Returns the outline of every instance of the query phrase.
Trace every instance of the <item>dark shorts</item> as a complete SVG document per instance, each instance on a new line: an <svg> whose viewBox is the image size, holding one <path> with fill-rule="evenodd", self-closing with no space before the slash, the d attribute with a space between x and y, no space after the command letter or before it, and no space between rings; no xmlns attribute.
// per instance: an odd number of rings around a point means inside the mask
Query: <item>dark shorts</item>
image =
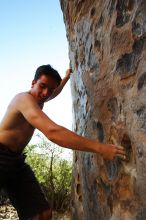
<svg viewBox="0 0 146 220"><path fill-rule="evenodd" d="M49 208L51 208L50 207L45 197L33 172L29 166L24 162L25 158L25 154L16 153L10 150L6 147L1 144L0 145L0 189L5 189L13 206L14 206L18 213L20 220L26 220L36 215Z"/></svg>

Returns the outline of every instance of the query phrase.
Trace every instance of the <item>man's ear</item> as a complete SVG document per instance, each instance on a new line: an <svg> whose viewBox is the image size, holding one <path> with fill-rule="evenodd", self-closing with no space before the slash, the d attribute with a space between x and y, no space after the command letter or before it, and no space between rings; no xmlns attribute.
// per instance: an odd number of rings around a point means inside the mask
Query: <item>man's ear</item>
<svg viewBox="0 0 146 220"><path fill-rule="evenodd" d="M33 88L33 87L36 82L35 80L32 80L31 88Z"/></svg>

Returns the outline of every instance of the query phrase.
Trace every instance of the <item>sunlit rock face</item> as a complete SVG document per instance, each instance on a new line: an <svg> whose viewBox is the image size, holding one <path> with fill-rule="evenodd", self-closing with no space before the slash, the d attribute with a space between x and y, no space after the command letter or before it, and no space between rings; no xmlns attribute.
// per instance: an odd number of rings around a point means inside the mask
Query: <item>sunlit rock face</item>
<svg viewBox="0 0 146 220"><path fill-rule="evenodd" d="M69 44L69 55L73 73L71 79L72 96L73 98L74 131L81 135L104 142L112 143L125 146L128 157L128 161L124 162L117 158L114 162L107 162L103 160L101 156L91 153L74 152L74 158L73 181L72 187L73 191L72 212L72 220L146 220L146 0L140 0L60 0L61 6L63 12Z"/></svg>

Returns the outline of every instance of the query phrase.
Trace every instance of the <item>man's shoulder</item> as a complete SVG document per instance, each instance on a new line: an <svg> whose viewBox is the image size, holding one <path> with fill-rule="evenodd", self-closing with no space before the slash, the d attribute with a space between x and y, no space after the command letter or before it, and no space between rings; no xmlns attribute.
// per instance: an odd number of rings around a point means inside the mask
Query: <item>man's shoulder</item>
<svg viewBox="0 0 146 220"><path fill-rule="evenodd" d="M9 107L16 107L16 108L23 105L28 103L32 101L31 100L33 101L33 97L27 92L22 92L17 94L16 94L12 100L11 101L9 105Z"/></svg>
<svg viewBox="0 0 146 220"><path fill-rule="evenodd" d="M29 92L23 92L16 94L14 98L29 97L30 96Z"/></svg>
<svg viewBox="0 0 146 220"><path fill-rule="evenodd" d="M23 92L16 94L13 99L13 100L18 101L25 99L32 99L32 96L28 93L30 92Z"/></svg>

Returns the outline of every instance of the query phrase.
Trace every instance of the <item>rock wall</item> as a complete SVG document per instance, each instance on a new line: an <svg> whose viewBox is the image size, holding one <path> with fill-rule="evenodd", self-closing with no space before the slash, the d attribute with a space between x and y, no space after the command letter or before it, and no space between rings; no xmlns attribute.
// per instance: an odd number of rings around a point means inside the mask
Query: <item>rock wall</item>
<svg viewBox="0 0 146 220"><path fill-rule="evenodd" d="M124 162L118 159L113 162L106 162L98 155L91 153L74 152L73 187L72 216L72 220L142 220L146 219L146 0L140 0L60 0L61 6L63 12L69 44L69 55L71 64L73 71L71 82L73 101L74 129L78 134L105 142L112 143L124 146L127 152L128 158L128 162Z"/></svg>

